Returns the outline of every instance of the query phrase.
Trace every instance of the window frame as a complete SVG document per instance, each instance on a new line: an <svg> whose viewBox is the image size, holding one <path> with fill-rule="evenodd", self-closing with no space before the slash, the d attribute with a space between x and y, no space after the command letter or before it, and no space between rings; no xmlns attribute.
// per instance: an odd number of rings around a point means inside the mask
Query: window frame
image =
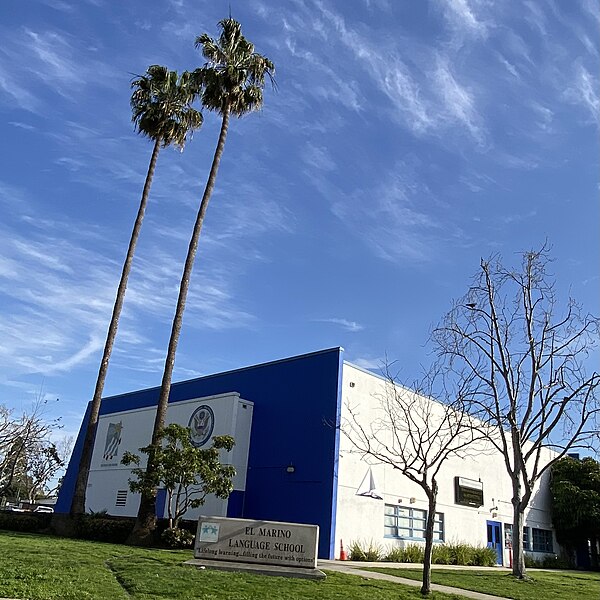
<svg viewBox="0 0 600 600"><path fill-rule="evenodd" d="M529 551L531 547L531 528L528 526L524 526L523 529L522 538L523 550Z"/></svg>
<svg viewBox="0 0 600 600"><path fill-rule="evenodd" d="M537 528L532 528L531 533L532 551L535 552L551 554L554 553L554 543L552 530ZM540 536L542 542L540 545Z"/></svg>
<svg viewBox="0 0 600 600"><path fill-rule="evenodd" d="M389 504L384 504L384 537L388 538L421 541L425 541L425 534L428 510ZM444 513L436 512L434 526L434 542L443 542L445 538L445 520ZM408 521L407 525L400 525L400 520ZM389 524L385 521L392 520L394 524Z"/></svg>

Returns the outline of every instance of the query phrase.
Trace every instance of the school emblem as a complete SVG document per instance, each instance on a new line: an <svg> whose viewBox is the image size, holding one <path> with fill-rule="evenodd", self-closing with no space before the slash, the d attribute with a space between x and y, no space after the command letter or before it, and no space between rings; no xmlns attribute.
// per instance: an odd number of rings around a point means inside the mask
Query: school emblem
<svg viewBox="0 0 600 600"><path fill-rule="evenodd" d="M208 522L202 522L199 528L199 542L219 542L219 534L220 524L216 523Z"/></svg>
<svg viewBox="0 0 600 600"><path fill-rule="evenodd" d="M214 427L214 412L208 405L200 405L193 413L190 418L188 425L190 432L190 442L196 447L200 447L206 444L210 438Z"/></svg>
<svg viewBox="0 0 600 600"><path fill-rule="evenodd" d="M103 457L104 461L110 461L117 455L119 446L121 441L122 421L115 423L109 423L105 443L105 447Z"/></svg>

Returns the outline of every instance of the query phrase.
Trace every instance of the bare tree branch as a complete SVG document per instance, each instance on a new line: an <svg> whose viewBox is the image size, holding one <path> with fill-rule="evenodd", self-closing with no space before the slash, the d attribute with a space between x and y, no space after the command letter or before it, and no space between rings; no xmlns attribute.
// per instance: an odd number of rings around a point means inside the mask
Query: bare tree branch
<svg viewBox="0 0 600 600"><path fill-rule="evenodd" d="M514 574L524 578L525 572L522 538L523 515L537 482L551 466L573 448L589 447L598 442L597 421L600 411L597 393L600 380L598 373L586 374L586 361L589 354L598 345L599 319L584 312L574 300L569 299L561 310L558 303L554 280L548 273L549 249L545 244L541 249L523 253L520 270L511 270L503 265L498 255L481 262L480 270L466 296L457 302L432 335L438 364L449 384L460 390L470 413L477 416L487 425L491 443L502 453L507 471L512 481Z"/></svg>

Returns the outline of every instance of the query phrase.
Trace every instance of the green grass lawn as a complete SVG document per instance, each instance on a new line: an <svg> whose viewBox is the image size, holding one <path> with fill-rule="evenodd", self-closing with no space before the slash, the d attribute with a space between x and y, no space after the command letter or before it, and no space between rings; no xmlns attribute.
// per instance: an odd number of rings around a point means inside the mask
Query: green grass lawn
<svg viewBox="0 0 600 600"><path fill-rule="evenodd" d="M503 571L481 571L467 570L461 571L433 569L432 574L432 583L441 584L519 600L600 600L600 573L572 571L528 571L529 581L520 581ZM372 567L367 569L402 577L419 580L423 577L420 569L403 569L379 567Z"/></svg>
<svg viewBox="0 0 600 600"><path fill-rule="evenodd" d="M0 531L0 597L25 598L32 600L116 600L137 599L170 600L189 599L218 600L349 600L416 600L421 598L418 589L388 582L367 580L357 576L330 573L324 582L195 569L181 564L192 557L191 551L172 551L150 550L47 536ZM431 597L437 600L461 600L461 597L436 593Z"/></svg>

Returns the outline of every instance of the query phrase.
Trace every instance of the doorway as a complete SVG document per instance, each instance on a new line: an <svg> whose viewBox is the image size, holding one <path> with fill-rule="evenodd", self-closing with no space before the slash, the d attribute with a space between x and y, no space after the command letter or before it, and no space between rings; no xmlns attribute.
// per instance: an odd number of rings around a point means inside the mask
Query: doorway
<svg viewBox="0 0 600 600"><path fill-rule="evenodd" d="M502 526L500 522L492 521L487 521L487 547L495 548L497 556L497 565L503 565L503 553L502 530Z"/></svg>

